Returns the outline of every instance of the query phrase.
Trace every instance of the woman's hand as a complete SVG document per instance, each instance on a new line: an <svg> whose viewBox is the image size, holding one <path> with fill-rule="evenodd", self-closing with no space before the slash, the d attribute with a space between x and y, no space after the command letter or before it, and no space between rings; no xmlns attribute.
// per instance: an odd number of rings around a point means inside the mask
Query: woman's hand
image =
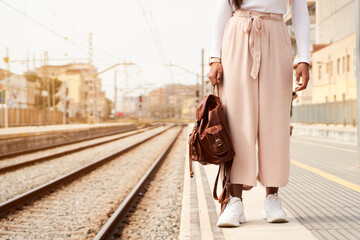
<svg viewBox="0 0 360 240"><path fill-rule="evenodd" d="M210 80L212 85L215 86L215 85L220 83L222 79L223 71L222 64L218 62L213 62L210 67L210 71L208 75L208 77Z"/></svg>
<svg viewBox="0 0 360 240"><path fill-rule="evenodd" d="M309 66L307 63L303 62L302 62L298 64L296 71L296 80L295 82L297 86L295 89L295 92L300 91L306 89L307 86L309 81ZM300 81L300 76L302 79L301 84Z"/></svg>

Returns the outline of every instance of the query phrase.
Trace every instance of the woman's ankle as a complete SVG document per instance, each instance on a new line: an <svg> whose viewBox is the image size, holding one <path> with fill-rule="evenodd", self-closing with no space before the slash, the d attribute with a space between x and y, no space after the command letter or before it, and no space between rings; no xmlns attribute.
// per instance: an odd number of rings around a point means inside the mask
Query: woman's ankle
<svg viewBox="0 0 360 240"><path fill-rule="evenodd" d="M240 198L241 202L242 200L242 191L243 185L241 184L231 184L230 187L230 192L233 197L237 197Z"/></svg>
<svg viewBox="0 0 360 240"><path fill-rule="evenodd" d="M279 187L266 187L266 196L264 197L266 197L270 194L278 194Z"/></svg>

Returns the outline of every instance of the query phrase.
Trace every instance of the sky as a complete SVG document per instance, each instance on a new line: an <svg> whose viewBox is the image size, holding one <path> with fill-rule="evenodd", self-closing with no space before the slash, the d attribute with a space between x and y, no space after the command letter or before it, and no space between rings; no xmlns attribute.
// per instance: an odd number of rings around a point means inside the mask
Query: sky
<svg viewBox="0 0 360 240"><path fill-rule="evenodd" d="M167 67L163 65L170 62L197 73L201 74L201 48L205 49L205 77L208 70L207 62L211 44L212 24L217 0L183 0L179 1L169 0L0 0L0 56L4 57L8 47L10 60L31 60L29 66L31 71L34 67L32 59L38 59L36 67L40 66L45 50L49 56L49 63L53 65L60 65L74 62L73 58L77 58L77 62L88 61L88 33L93 32L94 58L94 65L101 71L115 64L123 62L132 62L138 66L127 66L128 78L128 90L130 95L144 94L150 89L156 88L167 83L196 84L196 76L186 72L176 67ZM103 87L108 98L112 99L114 92L114 69L101 75ZM20 74L27 70L27 64L20 62L11 62L10 71ZM125 71L123 66L118 66L117 71L117 81L119 88L125 86ZM5 68L4 62L0 60L0 68Z"/></svg>

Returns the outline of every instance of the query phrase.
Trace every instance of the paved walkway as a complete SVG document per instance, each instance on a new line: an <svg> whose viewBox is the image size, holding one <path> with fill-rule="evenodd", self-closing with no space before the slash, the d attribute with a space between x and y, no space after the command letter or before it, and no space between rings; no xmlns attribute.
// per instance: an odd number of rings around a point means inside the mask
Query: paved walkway
<svg viewBox="0 0 360 240"><path fill-rule="evenodd" d="M210 165L203 166L194 162L194 178L190 179L189 174L187 153L186 152L185 166L183 202L180 231L180 239L202 239L206 240L217 239L240 239L244 240L265 239L287 239L291 240L300 239L298 240L317 239L285 208L290 220L289 223L271 224L261 218L265 191L264 187L260 186L254 188L250 191L244 192L244 203L247 222L239 227L233 228L220 228L216 226L217 218L220 211L220 206L217 201L213 200L212 195L212 190L217 171L217 166ZM190 134L192 126L190 125L188 129Z"/></svg>

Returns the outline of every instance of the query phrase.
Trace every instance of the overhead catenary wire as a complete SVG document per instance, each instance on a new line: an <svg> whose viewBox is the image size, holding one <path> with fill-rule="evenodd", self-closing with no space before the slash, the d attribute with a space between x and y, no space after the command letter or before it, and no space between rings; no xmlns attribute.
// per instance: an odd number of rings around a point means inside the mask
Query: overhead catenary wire
<svg viewBox="0 0 360 240"><path fill-rule="evenodd" d="M66 25L75 33L79 36L85 41L87 42L88 41L88 37L81 33L66 20L62 17L44 0L42 0L43 5L55 16L59 19ZM95 44L93 44L95 52L99 52L119 62L121 62L124 60L121 60L117 57L103 50ZM134 74L138 74L143 71L142 70L139 65L135 64L135 65L138 69L138 71ZM131 73L129 73L129 75L132 79ZM122 73L124 72L119 72Z"/></svg>
<svg viewBox="0 0 360 240"><path fill-rule="evenodd" d="M12 5L8 3L3 0L0 0L1 4L2 3L14 11L22 15L40 27L49 32L50 32L61 39L70 43L74 46L80 50L85 51L83 52L89 53L89 51L77 45L76 43L69 40L68 37L64 36L61 34L52 29L46 25L40 22L26 13L20 10ZM107 65L112 65L106 62L102 59L96 56L94 56L94 58L106 64Z"/></svg>
<svg viewBox="0 0 360 240"><path fill-rule="evenodd" d="M159 32L157 27L156 22L152 13L152 9L149 1L147 0L137 0L137 2L141 10L152 37L154 41L160 55L162 59L164 64L167 65L171 64L171 61L166 53L165 49L163 46ZM171 79L172 83L173 81L173 75L172 71L169 67L168 69Z"/></svg>
<svg viewBox="0 0 360 240"><path fill-rule="evenodd" d="M80 37L81 37L83 41L87 42L88 41L88 37L74 28L69 22L62 17L44 0L42 0L42 2L46 8L48 8L53 14L55 16L59 19L66 25L75 33ZM112 58L117 61L122 61L117 57L111 54L106 51L102 50L98 45L94 44L94 50L99 52L102 53L102 54Z"/></svg>

